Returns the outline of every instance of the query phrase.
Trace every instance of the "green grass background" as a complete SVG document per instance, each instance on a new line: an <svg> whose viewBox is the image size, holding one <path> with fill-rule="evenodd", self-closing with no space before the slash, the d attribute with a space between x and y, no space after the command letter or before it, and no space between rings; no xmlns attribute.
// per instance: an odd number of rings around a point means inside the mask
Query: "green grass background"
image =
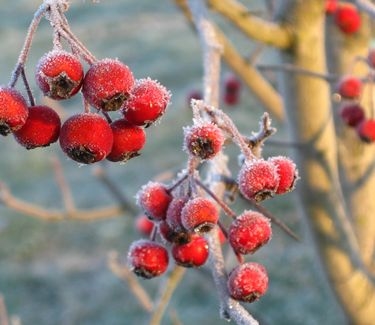
<svg viewBox="0 0 375 325"><path fill-rule="evenodd" d="M69 221L54 223L42 222L0 206L0 292L4 295L9 314L19 316L24 325L98 325L147 324L149 316L145 314L130 293L127 286L113 275L106 266L107 251L115 249L124 256L131 241L139 237L133 227L134 216L127 214L115 219L89 223ZM158 80L173 92L172 103L166 115L159 124L148 129L147 144L140 157L130 161L126 165L109 164L105 166L110 176L128 197L132 198L140 186L159 173L168 170L176 171L183 167L186 156L182 150L182 127L191 123L191 113L186 104L186 96L190 90L201 86L202 65L199 41L171 1L127 0L103 0L98 3L73 0L67 16L75 33L98 58L117 57L132 68L136 78L150 77ZM293 194L265 203L270 210L294 229L304 240L297 244L276 227L270 243L248 259L263 263L270 272L270 288L266 296L259 301L246 306L262 324L292 325L345 324L344 319L329 290L302 219L295 206ZM6 183L18 197L51 208L62 206L60 194L51 168L51 157L58 156L63 165L66 177L73 190L75 201L79 207L90 208L115 202L103 185L93 176L94 166L79 166L64 156L57 144L45 149L28 151L16 144L11 135L0 139L0 181ZM171 324L168 311L175 310L182 324L227 324L219 315L218 299L206 266L199 270L189 270L171 301L163 324ZM26 30L39 1L23 0L10 1L0 0L0 84L7 83L26 34ZM248 134L257 128L262 109L245 89L241 95L241 104L234 108L223 107L234 119L242 132ZM44 19L37 32L26 68L37 101L42 100L33 80L34 67L40 56L51 48L51 28ZM229 26L223 25L244 53L250 53L254 46ZM82 110L80 97L62 103L69 115ZM163 278L141 282L154 297ZM285 149L266 146L265 155L290 153ZM265 51L261 59L266 63L274 59L273 51ZM287 133L283 125L277 125L279 129L276 138L285 139ZM228 147L228 152L233 155L232 167L236 169L236 148ZM235 264L233 256L228 253L228 270ZM262 1L246 1L260 9ZM233 207L238 212L247 207L242 204ZM223 65L223 76L228 71Z"/></svg>

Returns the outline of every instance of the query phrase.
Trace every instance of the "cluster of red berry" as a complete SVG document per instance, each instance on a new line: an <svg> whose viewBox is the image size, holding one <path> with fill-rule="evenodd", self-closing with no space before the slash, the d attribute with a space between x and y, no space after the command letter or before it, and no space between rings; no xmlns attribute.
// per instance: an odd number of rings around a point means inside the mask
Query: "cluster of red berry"
<svg viewBox="0 0 375 325"><path fill-rule="evenodd" d="M351 128L354 128L360 139L367 143L371 143L375 141L375 119L373 115L374 106L371 108L372 116L366 117L365 111L360 102L361 97L365 85L364 82L370 83L373 82L372 71L375 67L375 49L370 49L368 56L366 60L370 70L367 78L363 81L359 77L352 75L347 75L341 78L337 85L337 93L343 101L339 109L339 114L344 124Z"/></svg>
<svg viewBox="0 0 375 325"><path fill-rule="evenodd" d="M44 95L55 100L69 99L80 91L84 101L84 111L70 116L63 124L57 113L50 107L43 105L36 105L25 74L24 65L31 40L30 32L25 42L25 45L9 86L0 86L0 134L5 135L12 133L19 144L29 149L48 146L58 140L63 152L72 159L83 164L89 164L105 159L116 162L124 162L133 157L137 156L145 144L146 136L144 128L152 124L164 114L170 99L170 92L156 81L149 78L136 80L128 66L116 59L96 60L70 31L62 12L64 3L56 1L41 7L40 11L52 22L55 34L53 49L44 55L38 62L35 75L37 84ZM28 91L30 106L20 92L14 88L20 74ZM63 50L60 38L65 38L72 47L72 51ZM120 111L120 117L113 122L110 116L112 111ZM81 58L89 64L89 68L85 73ZM90 113L90 106L97 110Z"/></svg>
<svg viewBox="0 0 375 325"><path fill-rule="evenodd" d="M348 35L356 33L359 29L361 25L361 17L358 10L353 4L344 2L340 2L337 0L326 0L326 4L325 8L327 15L334 15L334 21L336 25L343 33Z"/></svg>
<svg viewBox="0 0 375 325"><path fill-rule="evenodd" d="M141 188L137 195L137 202L143 213L137 220L138 227L144 234L148 234L151 238L137 240L131 245L128 255L128 260L131 268L138 275L145 278L150 278L161 275L167 270L169 262L168 246L175 263L185 267L199 267L205 263L209 255L208 243L204 235L217 227L221 244L228 241L239 261L238 265L228 275L228 289L231 297L239 301L252 302L264 294L268 287L268 277L265 267L258 263L244 261L243 256L254 253L271 239L272 231L269 218L256 210L247 210L238 216L202 182L196 168L200 163L213 158L221 152L225 141L231 137L240 145L246 158L238 174L238 185L240 193L248 200L258 202L277 194L287 193L294 188L298 173L294 162L289 158L280 156L267 159L255 157L237 130L222 111L201 105L211 116L215 116L211 122L199 117L197 110L193 125L184 128L184 149L189 155L188 168L180 173L175 181L169 186L159 182L149 182ZM225 214L233 219L227 229L220 220L220 207ZM202 101L195 101L193 105L197 105ZM162 242L157 242L158 235Z"/></svg>

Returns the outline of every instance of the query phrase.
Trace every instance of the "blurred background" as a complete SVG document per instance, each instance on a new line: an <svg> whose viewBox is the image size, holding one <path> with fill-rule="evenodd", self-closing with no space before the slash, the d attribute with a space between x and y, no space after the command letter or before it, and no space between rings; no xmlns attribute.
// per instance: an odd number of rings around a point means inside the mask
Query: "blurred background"
<svg viewBox="0 0 375 325"><path fill-rule="evenodd" d="M115 250L125 257L129 244L140 236L134 228L134 215L127 213L117 218L87 223L74 221L44 222L15 212L0 205L0 292L4 297L9 314L18 316L24 325L98 325L147 324L149 317L131 295L127 285L112 274L107 265L108 251ZM149 180L166 171L176 172L184 166L186 156L182 149L182 127L190 124L192 115L187 103L188 93L201 87L202 65L198 39L172 1L126 0L105 0L95 2L74 0L67 15L72 29L97 58L117 57L132 69L136 78L150 77L158 80L172 91L172 103L160 123L147 129L147 144L141 156L123 164L108 163L103 165L109 176L131 201L139 188ZM296 242L275 226L272 241L250 258L265 265L270 273L270 287L268 293L257 302L246 306L262 324L294 325L343 324L344 320L323 276L306 228L293 199L293 193L264 203L275 215L290 226L302 238L302 242ZM28 151L16 143L12 136L0 138L0 182L7 184L13 194L24 200L50 208L62 208L61 196L52 167L52 158L57 156L63 166L67 181L71 187L77 207L84 208L114 204L116 200L94 175L96 166L80 166L63 155L57 143L47 148ZM175 313L182 324L228 324L219 317L218 301L208 267L188 270L170 303L162 324L172 324L170 315ZM33 0L4 1L0 0L0 84L7 84L16 61L33 14L41 2ZM239 105L233 106L222 104L222 109L232 116L242 133L247 134L257 130L262 109L247 90L243 88ZM34 79L35 64L52 45L52 33L48 22L42 19L25 69L38 104L42 102L41 93L36 89ZM238 47L250 54L254 46L224 23L219 21ZM61 103L67 115L82 111L82 103L79 97ZM153 298L156 294L163 277L150 280L140 280ZM264 156L280 154L289 155L288 147L265 146ZM238 168L236 159L237 149L230 146L226 150L232 156L231 164L234 175ZM273 51L264 51L258 62L265 63L275 61ZM287 130L276 122L278 140L287 140ZM256 10L262 10L262 1L244 1ZM226 251L228 270L235 264L234 255ZM233 207L238 213L247 207L243 202ZM227 66L223 65L223 79L228 72ZM21 82L18 87L23 91Z"/></svg>

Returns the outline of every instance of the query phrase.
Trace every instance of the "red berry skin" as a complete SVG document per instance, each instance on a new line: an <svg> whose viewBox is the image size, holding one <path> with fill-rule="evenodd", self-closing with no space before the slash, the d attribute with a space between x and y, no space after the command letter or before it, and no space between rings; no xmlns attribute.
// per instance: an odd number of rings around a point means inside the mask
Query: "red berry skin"
<svg viewBox="0 0 375 325"><path fill-rule="evenodd" d="M167 269L169 261L168 251L164 246L156 242L149 240L141 239L133 242L129 249L128 256L128 262L132 271L138 276L148 279L159 276L164 273Z"/></svg>
<svg viewBox="0 0 375 325"><path fill-rule="evenodd" d="M45 147L50 145L58 140L61 126L60 116L51 108L47 106L33 106L29 108L29 112L28 117L25 124L18 130L13 133L16 140L19 143L27 149L33 149L39 147Z"/></svg>
<svg viewBox="0 0 375 325"><path fill-rule="evenodd" d="M28 107L26 102L24 98L16 89L8 87L4 87L0 86L0 134L5 136L12 132L16 131L22 127L25 123L27 119L28 115Z"/></svg>
<svg viewBox="0 0 375 325"><path fill-rule="evenodd" d="M144 147L146 140L146 134L143 128L129 124L125 119L120 119L115 121L110 124L113 134L113 143L112 150L106 158L113 162L125 162L132 158L139 156L139 151Z"/></svg>
<svg viewBox="0 0 375 325"><path fill-rule="evenodd" d="M132 72L128 66L116 59L107 58L96 62L90 67L85 76L83 81L82 92L85 99L94 107L100 110L107 111L115 111L121 109L124 105L135 82Z"/></svg>
<svg viewBox="0 0 375 325"><path fill-rule="evenodd" d="M340 4L336 10L334 16L334 20L339 29L344 33L349 35L354 33L358 31L361 25L361 18L357 8L350 4Z"/></svg>
<svg viewBox="0 0 375 325"><path fill-rule="evenodd" d="M125 104L125 108L123 110L123 114L125 118L129 123L142 126L143 125L148 126L153 123L163 115L170 101L170 93L166 88L156 81L149 78L141 79L137 81L130 95Z"/></svg>
<svg viewBox="0 0 375 325"><path fill-rule="evenodd" d="M366 142L367 143L371 143L375 141L375 119L364 119L358 126L356 130L358 135L362 141Z"/></svg>
<svg viewBox="0 0 375 325"><path fill-rule="evenodd" d="M194 234L189 242L184 244L173 244L171 250L172 255L176 263L177 264L184 267L198 267L204 265L208 258L209 254L209 249L207 240L204 237Z"/></svg>
<svg viewBox="0 0 375 325"><path fill-rule="evenodd" d="M338 6L338 1L336 0L326 0L325 8L325 12L327 15L331 15L334 14Z"/></svg>
<svg viewBox="0 0 375 325"><path fill-rule="evenodd" d="M60 145L63 151L73 160L83 164L90 164L104 159L111 152L113 141L113 134L110 126L106 119L96 113L81 113L73 115L64 122L60 131Z"/></svg>
<svg viewBox="0 0 375 325"><path fill-rule="evenodd" d="M221 150L224 143L224 137L222 132L219 127L214 124L210 123L206 123L202 124L197 124L190 127L184 127L184 150L193 156L202 159L211 159Z"/></svg>
<svg viewBox="0 0 375 325"><path fill-rule="evenodd" d="M277 171L276 166L270 162L262 159L255 159L249 162L245 162L242 166L239 173L238 178L239 189L242 195L246 198L250 200L254 200L258 202L273 196L278 188L279 178Z"/></svg>
<svg viewBox="0 0 375 325"><path fill-rule="evenodd" d="M184 206L181 212L181 221L184 228L191 232L204 233L209 231L217 224L219 217L219 213L218 209L212 200L202 197L197 197L188 201Z"/></svg>
<svg viewBox="0 0 375 325"><path fill-rule="evenodd" d="M234 299L238 301L246 302L250 303L255 301L265 294L268 288L268 277L267 272L264 266L260 264L253 262L250 262L239 265L230 272L227 283L230 296Z"/></svg>
<svg viewBox="0 0 375 325"><path fill-rule="evenodd" d="M358 104L346 104L341 107L339 112L340 116L344 123L346 125L350 127L357 127L365 118L365 113L363 108Z"/></svg>
<svg viewBox="0 0 375 325"><path fill-rule="evenodd" d="M270 220L260 213L255 211L247 210L237 217L231 224L229 228L228 235L228 239L230 244L235 252L241 254L251 254L267 243L271 239L272 235L272 230Z"/></svg>
<svg viewBox="0 0 375 325"><path fill-rule="evenodd" d="M150 235L154 227L154 222L149 219L146 215L142 214L138 216L137 215L135 222L135 227L138 232L143 235L148 236Z"/></svg>
<svg viewBox="0 0 375 325"><path fill-rule="evenodd" d="M345 99L354 99L359 98L362 92L362 83L360 79L354 76L344 76L339 82L337 86L337 90L341 97Z"/></svg>
<svg viewBox="0 0 375 325"><path fill-rule="evenodd" d="M291 191L295 188L295 183L299 177L297 168L294 162L290 158L282 156L277 156L267 159L276 166L279 180L279 183L275 193L279 195L287 193Z"/></svg>
<svg viewBox="0 0 375 325"><path fill-rule="evenodd" d="M186 231L185 227L183 226L181 218L182 210L189 198L185 197L174 197L170 203L167 210L166 219L167 222L172 229L176 231Z"/></svg>
<svg viewBox="0 0 375 325"><path fill-rule="evenodd" d="M240 96L241 84L240 80L234 75L230 75L226 77L224 87L224 102L228 105L232 106L238 104Z"/></svg>
<svg viewBox="0 0 375 325"><path fill-rule="evenodd" d="M150 181L141 188L138 192L136 196L138 206L139 206L150 219L157 221L165 220L166 218L167 210L172 200L172 196L167 190L164 184Z"/></svg>
<svg viewBox="0 0 375 325"><path fill-rule="evenodd" d="M38 62L35 75L37 84L42 91L44 95L56 100L60 100L69 98L76 94L81 88L84 75L83 67L79 59L74 55L68 52L61 50L54 50L45 54Z"/></svg>

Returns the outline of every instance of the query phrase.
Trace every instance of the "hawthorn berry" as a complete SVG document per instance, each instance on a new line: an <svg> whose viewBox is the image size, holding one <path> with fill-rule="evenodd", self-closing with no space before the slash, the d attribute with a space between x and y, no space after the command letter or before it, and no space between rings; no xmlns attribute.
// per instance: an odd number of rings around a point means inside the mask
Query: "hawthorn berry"
<svg viewBox="0 0 375 325"><path fill-rule="evenodd" d="M375 141L375 119L364 119L357 127L356 129L357 133L361 140L362 140L367 143L371 143Z"/></svg>
<svg viewBox="0 0 375 325"><path fill-rule="evenodd" d="M202 124L196 124L192 126L184 128L184 149L190 154L196 157L203 159L210 159L214 157L221 149L224 143L224 137L222 132L220 128L216 125L212 123L204 123Z"/></svg>
<svg viewBox="0 0 375 325"><path fill-rule="evenodd" d="M172 196L168 191L164 184L157 182L150 181L141 188L138 192L136 196L138 206L139 206L150 219L158 221L164 220L166 218L167 210L172 200Z"/></svg>
<svg viewBox="0 0 375 325"><path fill-rule="evenodd" d="M345 125L349 126L350 127L355 127L361 123L365 118L365 114L364 110L361 105L355 103L353 104L349 104L343 105L340 109L339 114Z"/></svg>
<svg viewBox="0 0 375 325"><path fill-rule="evenodd" d="M228 105L235 105L239 102L239 98L241 87L241 82L235 75L231 74L226 77L226 78L224 82L224 102Z"/></svg>
<svg viewBox="0 0 375 325"><path fill-rule="evenodd" d="M244 197L251 200L253 199L256 201L261 201L268 198L273 196L277 190L279 182L279 178L276 166L272 163L263 159L255 159L250 161L245 161L241 168L239 172L238 179L239 190Z"/></svg>
<svg viewBox="0 0 375 325"><path fill-rule="evenodd" d="M362 90L362 81L358 78L354 76L349 75L342 78L339 82L337 86L337 90L341 97L345 99L352 99L359 98L361 94Z"/></svg>
<svg viewBox="0 0 375 325"><path fill-rule="evenodd" d="M230 272L227 283L230 296L236 300L250 303L257 300L267 292L268 286L268 277L267 272L264 266L258 263L253 262L250 262L239 265Z"/></svg>
<svg viewBox="0 0 375 325"><path fill-rule="evenodd" d="M28 117L25 124L18 130L13 133L14 136L18 143L19 143L27 149L31 149L39 147L43 147L48 146L58 140L60 131L61 123L59 115L51 108L47 106L33 106L29 108L29 112Z"/></svg>
<svg viewBox="0 0 375 325"><path fill-rule="evenodd" d="M134 157L139 156L139 151L144 147L146 140L146 134L143 128L138 126L129 124L126 120L120 119L115 121L110 124L113 134L113 145L111 151L106 158L114 163L119 161L124 162Z"/></svg>
<svg viewBox="0 0 375 325"><path fill-rule="evenodd" d="M213 201L209 199L202 197L197 197L192 199L187 201L187 202L182 209L181 214L181 220L183 227L189 231L201 233L207 232L211 230L217 223L219 218L219 213L218 209Z"/></svg>
<svg viewBox="0 0 375 325"><path fill-rule="evenodd" d="M341 3L337 8L334 15L334 19L335 23L340 30L344 33L349 35L354 33L358 31L361 25L361 18L359 13L355 6L351 4L347 3Z"/></svg>
<svg viewBox="0 0 375 325"><path fill-rule="evenodd" d="M146 215L142 214L136 217L135 223L135 227L138 232L143 235L148 236L150 235L154 227L154 222L147 217Z"/></svg>
<svg viewBox="0 0 375 325"><path fill-rule="evenodd" d="M8 135L9 133L17 130L21 128L25 123L27 119L28 115L28 107L26 102L24 98L17 90L13 88L0 86L0 134L4 136Z"/></svg>
<svg viewBox="0 0 375 325"><path fill-rule="evenodd" d="M37 65L35 76L37 84L42 91L44 95L56 100L66 99L71 97L77 93L81 88L84 75L83 67L79 59L73 54L63 50L52 50L41 57Z"/></svg>
<svg viewBox="0 0 375 325"><path fill-rule="evenodd" d="M110 126L106 119L96 113L88 113L86 112L73 115L64 122L60 131L60 145L63 151L72 159L80 163L89 164L102 160L111 152L113 141L113 134Z"/></svg>
<svg viewBox="0 0 375 325"><path fill-rule="evenodd" d="M124 106L125 101L129 96L129 94L134 85L135 81L132 72L128 66L116 59L105 58L92 64L85 76L83 82L82 91L84 98L94 107L106 111L114 111L118 110Z"/></svg>
<svg viewBox="0 0 375 325"><path fill-rule="evenodd" d="M334 14L338 6L338 0L326 0L325 7L325 12L327 15L331 15Z"/></svg>
<svg viewBox="0 0 375 325"><path fill-rule="evenodd" d="M173 244L171 250L172 255L176 263L177 264L184 267L197 267L202 266L206 262L209 255L208 243L205 238L196 234L193 234L190 241L186 243L182 244Z"/></svg>
<svg viewBox="0 0 375 325"><path fill-rule="evenodd" d="M184 230L178 229L174 229L170 226L166 220L161 220L163 221L158 222L158 227L159 233L162 239L169 243L174 243L181 244L189 242L192 234L191 233Z"/></svg>
<svg viewBox="0 0 375 325"><path fill-rule="evenodd" d="M236 253L245 254L251 254L267 243L271 238L272 234L272 230L270 220L260 213L252 210L247 210L237 217L231 224L229 228L228 234L228 238L229 242L233 249Z"/></svg>
<svg viewBox="0 0 375 325"><path fill-rule="evenodd" d="M289 192L293 190L295 186L296 181L298 178L298 171L294 162L290 158L282 156L277 156L267 159L276 166L278 176L279 180L278 186L275 193L281 195L279 194L284 194Z"/></svg>
<svg viewBox="0 0 375 325"><path fill-rule="evenodd" d="M158 276L164 273L167 269L169 261L168 251L164 246L154 241L141 239L132 243L129 249L128 256L128 262L132 271L138 276L148 279Z"/></svg>
<svg viewBox="0 0 375 325"><path fill-rule="evenodd" d="M181 218L182 210L188 200L188 197L183 196L181 197L174 197L170 203L168 207L166 216L166 220L170 227L176 232L187 232L187 231L183 225L182 222Z"/></svg>
<svg viewBox="0 0 375 325"><path fill-rule="evenodd" d="M150 125L163 115L170 101L170 92L165 87L155 80L148 78L144 79L141 79L137 81L128 98L122 111L125 118L130 123L138 125Z"/></svg>

